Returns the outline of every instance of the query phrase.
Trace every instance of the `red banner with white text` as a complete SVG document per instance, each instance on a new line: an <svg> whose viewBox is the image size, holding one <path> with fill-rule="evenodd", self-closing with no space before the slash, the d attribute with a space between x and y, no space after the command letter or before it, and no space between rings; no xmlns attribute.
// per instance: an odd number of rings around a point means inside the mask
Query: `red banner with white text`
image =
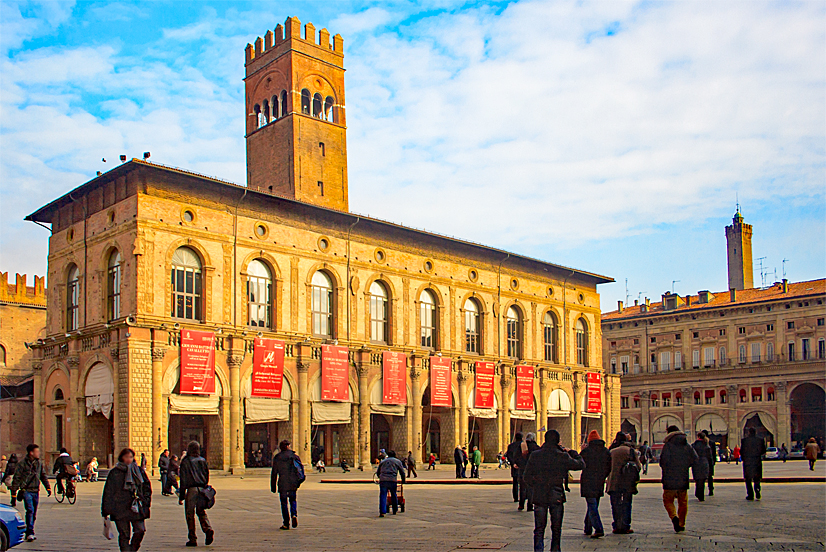
<svg viewBox="0 0 826 552"><path fill-rule="evenodd" d="M431 398L431 406L437 406L448 407L452 406L451 381L451 360L447 358L435 356L430 356L430 376Z"/></svg>
<svg viewBox="0 0 826 552"><path fill-rule="evenodd" d="M586 411L590 413L601 413L602 409L601 388L601 373L587 373L586 388L587 386L587 402Z"/></svg>
<svg viewBox="0 0 826 552"><path fill-rule="evenodd" d="M486 409L493 408L494 404L494 366L493 362L481 362L477 361L475 364L476 377L475 375L475 408Z"/></svg>
<svg viewBox="0 0 826 552"><path fill-rule="evenodd" d="M285 349L285 343L279 340L267 338L255 338L254 343L252 380L251 381L251 397L281 398L283 380Z"/></svg>
<svg viewBox="0 0 826 552"><path fill-rule="evenodd" d="M534 410L534 405L533 384L534 370L533 366L516 366L516 393L515 406L516 410Z"/></svg>
<svg viewBox="0 0 826 552"><path fill-rule="evenodd" d="M383 404L394 405L406 405L406 372L407 358L405 354L401 352L397 352L385 351L382 358L383 370L382 378L383 382Z"/></svg>
<svg viewBox="0 0 826 552"><path fill-rule="evenodd" d="M325 401L332 401L345 402L349 400L349 371L348 348L344 346L322 345L322 352L321 381L322 385L321 394L321 399Z"/></svg>
<svg viewBox="0 0 826 552"><path fill-rule="evenodd" d="M215 394L215 351L214 334L209 332L185 329L181 331L181 356L180 379L180 394Z"/></svg>

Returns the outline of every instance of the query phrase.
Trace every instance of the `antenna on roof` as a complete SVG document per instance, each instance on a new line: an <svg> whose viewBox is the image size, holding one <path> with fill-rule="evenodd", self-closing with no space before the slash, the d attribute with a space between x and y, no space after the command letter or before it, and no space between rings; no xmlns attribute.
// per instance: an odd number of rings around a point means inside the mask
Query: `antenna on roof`
<svg viewBox="0 0 826 552"><path fill-rule="evenodd" d="M739 194L740 193L736 192L736 213L739 214L740 212L739 198Z"/></svg>
<svg viewBox="0 0 826 552"><path fill-rule="evenodd" d="M672 282L671 293L674 294L675 292L675 284L682 281L678 280L672 280Z"/></svg>
<svg viewBox="0 0 826 552"><path fill-rule="evenodd" d="M782 271L783 279L786 279L786 274L785 265L789 260L784 258L782 261Z"/></svg>
<svg viewBox="0 0 826 552"><path fill-rule="evenodd" d="M767 257L764 256L757 259L755 259L759 261L759 267L761 278L761 288L765 288L766 286L766 277L767 273L764 269L763 259L764 261Z"/></svg>
<svg viewBox="0 0 826 552"><path fill-rule="evenodd" d="M628 278L625 278L625 302L627 306L629 303L630 296L628 286Z"/></svg>

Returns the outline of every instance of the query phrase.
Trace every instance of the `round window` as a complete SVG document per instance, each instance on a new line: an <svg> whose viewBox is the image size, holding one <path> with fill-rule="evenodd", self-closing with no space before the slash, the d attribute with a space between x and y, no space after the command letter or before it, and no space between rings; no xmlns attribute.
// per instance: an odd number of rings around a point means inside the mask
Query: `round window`
<svg viewBox="0 0 826 552"><path fill-rule="evenodd" d="M267 232L267 231L266 227L262 224L258 224L255 228L255 232L258 237L262 238L266 236Z"/></svg>
<svg viewBox="0 0 826 552"><path fill-rule="evenodd" d="M511 287L513 290L517 290L519 286L519 281L515 278L514 277L511 281Z"/></svg>
<svg viewBox="0 0 826 552"><path fill-rule="evenodd" d="M579 301L582 302L584 301L584 296L581 292L578 297Z"/></svg>
<svg viewBox="0 0 826 552"><path fill-rule="evenodd" d="M189 210L184 210L182 215L185 222L189 223L193 222L195 217L193 212Z"/></svg>
<svg viewBox="0 0 826 552"><path fill-rule="evenodd" d="M67 233L67 241L70 242L74 239L74 229L72 228L70 228Z"/></svg>
<svg viewBox="0 0 826 552"><path fill-rule="evenodd" d="M329 239L323 237L318 239L318 248L322 251L326 251L329 247Z"/></svg>
<svg viewBox="0 0 826 552"><path fill-rule="evenodd" d="M553 296L553 294L554 292L552 287L549 287L548 290L548 296Z"/></svg>
<svg viewBox="0 0 826 552"><path fill-rule="evenodd" d="M433 262L430 260L426 260L424 264L424 268L426 272L431 272L433 269Z"/></svg>
<svg viewBox="0 0 826 552"><path fill-rule="evenodd" d="M475 282L478 278L478 274L476 270L472 269L470 269L468 274L469 278L470 281Z"/></svg>
<svg viewBox="0 0 826 552"><path fill-rule="evenodd" d="M382 263L385 261L386 257L384 250L380 249L376 249L374 256L377 262Z"/></svg>

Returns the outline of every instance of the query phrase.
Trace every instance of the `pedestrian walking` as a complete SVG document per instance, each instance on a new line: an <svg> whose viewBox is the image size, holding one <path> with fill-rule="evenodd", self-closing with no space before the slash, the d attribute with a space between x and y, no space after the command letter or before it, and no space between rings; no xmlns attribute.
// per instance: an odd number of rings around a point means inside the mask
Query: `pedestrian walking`
<svg viewBox="0 0 826 552"><path fill-rule="evenodd" d="M709 472L707 480L708 488L708 496L714 496L714 474L717 461L718 447L716 442L711 437L707 429L702 431L707 441L710 449L709 466Z"/></svg>
<svg viewBox="0 0 826 552"><path fill-rule="evenodd" d="M431 470L431 469L435 471L436 461L436 457L435 453L431 453L429 457L429 461L427 470Z"/></svg>
<svg viewBox="0 0 826 552"><path fill-rule="evenodd" d="M519 501L518 510L524 510L527 503L527 511L533 511L533 504L531 500L529 487L525 484L524 475L525 470L529 458L531 454L540 448L536 442L534 433L526 433L525 440L521 443L519 455L520 456L519 465Z"/></svg>
<svg viewBox="0 0 826 552"><path fill-rule="evenodd" d="M412 477L417 478L416 466L416 462L414 457L412 451L408 451L406 466L407 466L407 476L408 478Z"/></svg>
<svg viewBox="0 0 826 552"><path fill-rule="evenodd" d="M118 541L120 551L138 551L146 531L145 520L150 518L151 497L152 493L151 483L145 470L134 463L135 453L131 448L125 448L119 453L117 465L108 473L102 494L101 505L101 516L114 522L119 534Z"/></svg>
<svg viewBox="0 0 826 552"><path fill-rule="evenodd" d="M779 453L779 455L783 463L786 463L787 459L788 459L789 453L785 443L783 443L780 448Z"/></svg>
<svg viewBox="0 0 826 552"><path fill-rule="evenodd" d="M820 449L814 437L811 437L805 447L805 456L809 462L809 467L810 471L814 471L814 466L818 456Z"/></svg>
<svg viewBox="0 0 826 552"><path fill-rule="evenodd" d="M732 456L735 461L735 465L739 465L741 458L741 450L739 446L735 446L735 447L732 451Z"/></svg>
<svg viewBox="0 0 826 552"><path fill-rule="evenodd" d="M164 490L167 496L172 495L172 488L174 487L176 495L180 496L179 479L180 462L177 455L172 455L169 460L169 464L166 483L166 487Z"/></svg>
<svg viewBox="0 0 826 552"><path fill-rule="evenodd" d="M642 474L647 475L648 471L649 463L652 457L651 449L649 445L648 446L648 441L644 441L639 450L640 459L642 467Z"/></svg>
<svg viewBox="0 0 826 552"><path fill-rule="evenodd" d="M633 495L637 493L637 485L642 466L635 449L625 433L618 432L610 448L611 467L606 486L611 502L613 534L630 534L634 532L631 527Z"/></svg>
<svg viewBox="0 0 826 552"><path fill-rule="evenodd" d="M214 540L214 531L210 525L206 510L200 502L199 497L201 489L207 487L209 482L209 468L206 460L201 455L200 444L196 441L191 441L187 447L186 456L180 463L180 475L179 504L185 504L185 515L188 532L188 539L185 546L192 547L197 546L197 537L195 523L196 514L205 537L205 544L210 545Z"/></svg>
<svg viewBox="0 0 826 552"><path fill-rule="evenodd" d="M404 466L401 461L397 459L395 451L391 450L386 458L381 462L377 468L377 473L379 477L379 485L380 489L379 506L380 513L379 517L384 517L388 511L387 497L390 492L393 514L396 515L398 510L397 478L400 473L403 484L406 480L404 470Z"/></svg>
<svg viewBox="0 0 826 552"><path fill-rule="evenodd" d="M549 515L551 523L551 552L560 551L561 536L564 511L564 504L566 500L563 482L569 471L577 471L585 468L585 463L577 452L560 446L560 434L553 429L546 432L545 443L528 455L523 477L530 490L531 500L534 506L534 552L542 552L544 548L544 538Z"/></svg>
<svg viewBox="0 0 826 552"><path fill-rule="evenodd" d="M161 487L163 496L167 496L167 482L169 467L169 461L170 461L168 449L164 449L158 460L158 465L160 476Z"/></svg>
<svg viewBox="0 0 826 552"><path fill-rule="evenodd" d="M747 437L742 439L739 451L743 466L743 472L747 493L746 500L761 500L762 460L763 456L766 452L767 447L764 439L757 437L755 427L748 428Z"/></svg>
<svg viewBox="0 0 826 552"><path fill-rule="evenodd" d="M301 483L301 475L303 471L303 466L298 455L290 449L290 440L282 440L279 444L279 451L272 460L271 483L271 493L279 493L279 498L283 522L280 529L287 530L298 527L297 508L297 491Z"/></svg>
<svg viewBox="0 0 826 552"><path fill-rule="evenodd" d="M474 446L471 455L471 478L479 479L479 471L482 460L482 455L480 450L479 452L478 446Z"/></svg>
<svg viewBox="0 0 826 552"><path fill-rule="evenodd" d="M467 468L469 461L469 457L466 446L461 446L462 462L461 478L467 478Z"/></svg>
<svg viewBox="0 0 826 552"><path fill-rule="evenodd" d="M505 456L511 468L513 502L519 502L520 488L518 466L518 461L521 457L521 447L523 440L523 436L521 432L517 432L514 436L514 441L508 445Z"/></svg>
<svg viewBox="0 0 826 552"><path fill-rule="evenodd" d="M462 469L463 460L463 456L461 448L458 444L454 451L455 474L455 478L459 479L462 478L462 474L463 468Z"/></svg>
<svg viewBox="0 0 826 552"><path fill-rule="evenodd" d="M9 489L11 497L10 503L13 508L16 504L16 498L15 493L11 491L12 482L18 461L16 454L12 453L9 457L7 464L0 477L0 481Z"/></svg>
<svg viewBox="0 0 826 552"><path fill-rule="evenodd" d="M701 503L705 500L704 496L706 481L708 480L711 467L711 449L708 443L708 439L704 433L700 432L692 445L693 448L698 457L697 461L692 466L692 473L695 485L695 496Z"/></svg>
<svg viewBox="0 0 826 552"><path fill-rule="evenodd" d="M698 456L694 449L687 442L686 435L675 426L668 426L663 448L659 461L662 473L663 501L666 510L672 522L675 532L681 532L685 530L685 523L688 509L687 496L687 491L689 487L689 468L697 461ZM673 504L676 499L677 507Z"/></svg>
<svg viewBox="0 0 826 552"><path fill-rule="evenodd" d="M145 472L148 466L147 457L146 459L145 453L141 453L140 467L141 467Z"/></svg>
<svg viewBox="0 0 826 552"><path fill-rule="evenodd" d="M39 501L39 490L41 483L46 490L47 496L51 496L51 490L43 464L40 458L40 447L36 444L28 444L26 456L16 465L11 489L12 496L24 502L26 528L25 533L26 541L30 542L36 540L34 529Z"/></svg>
<svg viewBox="0 0 826 552"><path fill-rule="evenodd" d="M584 524L584 533L594 538L604 537L604 530L599 513L599 506L600 498L604 496L604 491L606 479L611 471L611 456L599 434L595 429L588 434L587 446L580 451L580 455L585 464L580 479L580 495L586 500L587 509Z"/></svg>

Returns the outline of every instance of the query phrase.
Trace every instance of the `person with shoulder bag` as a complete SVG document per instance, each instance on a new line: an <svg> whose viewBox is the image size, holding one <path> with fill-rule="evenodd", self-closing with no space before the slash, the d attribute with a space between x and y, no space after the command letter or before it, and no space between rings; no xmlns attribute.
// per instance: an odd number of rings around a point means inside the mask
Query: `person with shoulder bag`
<svg viewBox="0 0 826 552"><path fill-rule="evenodd" d="M150 481L146 471L135 462L135 452L130 448L123 448L118 457L118 462L107 476L101 500L101 514L104 519L113 521L118 531L119 551L138 551L146 531L145 520L150 518L150 513L152 490Z"/></svg>
<svg viewBox="0 0 826 552"><path fill-rule="evenodd" d="M685 530L685 523L688 509L687 492L690 484L689 479L689 468L697 462L699 457L693 447L687 443L686 435L676 426L668 426L660 459L660 465L662 474L663 502L666 510L672 522L675 532L681 532ZM676 499L677 507L673 506Z"/></svg>
<svg viewBox="0 0 826 552"><path fill-rule="evenodd" d="M31 444L27 446L27 454L16 466L11 488L11 492L17 501L23 501L25 510L25 517L26 527L25 532L26 540L30 542L36 540L34 528L39 501L39 489L41 484L46 488L47 496L51 496L51 490L43 463L40 458L40 450L38 445Z"/></svg>
<svg viewBox="0 0 826 552"><path fill-rule="evenodd" d="M272 460L271 483L271 492L279 494L283 524L280 529L289 531L291 522L294 529L298 526L297 511L297 491L305 477L303 466L298 455L290 449L290 440L282 440L279 444L280 451Z"/></svg>
<svg viewBox="0 0 826 552"><path fill-rule="evenodd" d="M209 488L209 468L206 460L201 455L200 444L196 441L191 441L187 448L186 455L181 462L179 470L180 474L180 487L179 504L185 504L185 514L188 531L187 547L197 547L197 537L195 523L195 518L197 514L201 528L205 535L205 544L210 545L214 540L214 531L211 527L206 511L211 505L203 504L202 491Z"/></svg>
<svg viewBox="0 0 826 552"><path fill-rule="evenodd" d="M618 432L610 449L611 469L607 482L607 489L610 497L613 521L612 525L614 534L629 534L635 532L631 528L633 494L637 494L637 483L639 482L642 466L636 451L624 432Z"/></svg>

